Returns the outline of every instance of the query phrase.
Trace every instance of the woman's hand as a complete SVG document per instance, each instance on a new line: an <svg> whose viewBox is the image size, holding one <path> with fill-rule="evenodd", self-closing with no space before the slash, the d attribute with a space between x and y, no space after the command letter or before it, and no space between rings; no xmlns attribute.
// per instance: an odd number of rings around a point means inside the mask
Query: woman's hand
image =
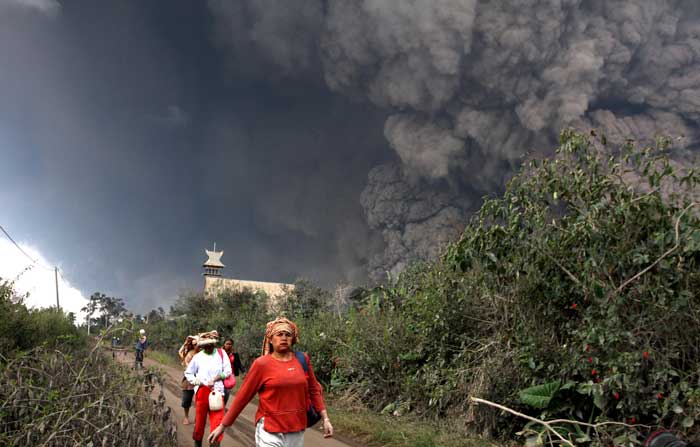
<svg viewBox="0 0 700 447"><path fill-rule="evenodd" d="M331 423L329 418L325 417L323 421L323 427L324 433L323 437L325 438L329 438L333 436L333 427Z"/></svg>
<svg viewBox="0 0 700 447"><path fill-rule="evenodd" d="M210 445L215 442L216 438L223 433L225 427L221 424L215 428L210 434L208 438L208 442Z"/></svg>

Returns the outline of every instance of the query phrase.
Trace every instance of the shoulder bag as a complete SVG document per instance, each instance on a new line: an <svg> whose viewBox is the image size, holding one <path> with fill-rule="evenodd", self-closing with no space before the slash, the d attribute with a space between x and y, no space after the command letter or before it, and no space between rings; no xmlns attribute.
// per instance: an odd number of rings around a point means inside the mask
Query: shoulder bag
<svg viewBox="0 0 700 447"><path fill-rule="evenodd" d="M230 376L226 377L223 381L224 388L229 389L235 387L236 383L236 379L234 374L232 373ZM219 348L219 354L221 358L222 362L222 371L223 373L224 359L223 349ZM226 356L227 361L228 360L228 356Z"/></svg>

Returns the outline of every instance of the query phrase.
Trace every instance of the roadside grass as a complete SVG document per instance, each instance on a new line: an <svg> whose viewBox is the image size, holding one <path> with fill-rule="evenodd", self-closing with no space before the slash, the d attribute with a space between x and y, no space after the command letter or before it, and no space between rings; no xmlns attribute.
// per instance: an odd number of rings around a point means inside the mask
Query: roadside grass
<svg viewBox="0 0 700 447"><path fill-rule="evenodd" d="M179 361L176 357L161 351L153 350L147 350L145 355L155 361L161 364L172 367L177 367L177 368L181 367Z"/></svg>
<svg viewBox="0 0 700 447"><path fill-rule="evenodd" d="M369 446L396 447L499 447L498 445L472 435L468 435L458 430L451 429L449 421L434 423L421 420L416 417L408 415L398 417L390 415L373 413L366 409L358 408L354 405L350 407L341 399L336 399L326 396L326 402L335 430L343 436L354 439Z"/></svg>

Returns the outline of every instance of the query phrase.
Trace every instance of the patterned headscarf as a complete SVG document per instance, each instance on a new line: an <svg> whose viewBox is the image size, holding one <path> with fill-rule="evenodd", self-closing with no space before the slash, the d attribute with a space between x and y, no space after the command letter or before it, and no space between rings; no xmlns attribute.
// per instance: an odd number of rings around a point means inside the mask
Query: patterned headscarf
<svg viewBox="0 0 700 447"><path fill-rule="evenodd" d="M198 339L198 335L188 335L180 349L178 350L178 354L181 361L184 360L188 352L192 350L196 347Z"/></svg>
<svg viewBox="0 0 700 447"><path fill-rule="evenodd" d="M198 336L198 340L197 344L199 347L203 347L209 345L218 343L218 338L219 338L217 330L212 330L212 331L200 333Z"/></svg>
<svg viewBox="0 0 700 447"><path fill-rule="evenodd" d="M298 342L299 332L297 325L289 319L283 317L279 317L274 320L267 323L262 352L264 356L270 353L270 345L272 337L274 334L280 331L286 331L292 334L292 345Z"/></svg>

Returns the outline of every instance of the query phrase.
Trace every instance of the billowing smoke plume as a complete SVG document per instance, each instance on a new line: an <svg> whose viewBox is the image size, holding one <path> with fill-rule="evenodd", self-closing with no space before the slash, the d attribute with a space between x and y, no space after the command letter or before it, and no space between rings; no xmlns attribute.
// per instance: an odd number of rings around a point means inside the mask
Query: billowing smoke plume
<svg viewBox="0 0 700 447"><path fill-rule="evenodd" d="M231 58L239 65L237 72L273 72L278 80L323 79L331 90L372 103L390 112L384 126L385 137L397 155L396 165L373 168L361 200L370 225L384 234L386 249L371 265L376 278L381 269L396 271L408 260L433 256L437 244L456 235L481 195L501 189L504 181L528 151L549 149L563 126L596 127L613 138L632 135L645 142L660 133L683 137L681 149L693 149L700 136L697 123L700 106L700 4L692 0L524 0L505 2L478 0L341 0L276 2L247 0L234 7L227 2L210 0L210 7L218 25L217 39L230 49ZM257 56L246 62L247 53Z"/></svg>
<svg viewBox="0 0 700 447"><path fill-rule="evenodd" d="M404 268L407 261L413 259L434 259L445 244L456 239L466 220L465 210L473 208L468 195L460 195L445 183L435 184L430 188L425 188L423 184L408 182L401 168L394 164L384 164L370 170L367 186L361 195L361 202L367 214L368 222L372 228L380 228L386 244L385 252L370 259L368 268L377 275L385 271L394 276Z"/></svg>

